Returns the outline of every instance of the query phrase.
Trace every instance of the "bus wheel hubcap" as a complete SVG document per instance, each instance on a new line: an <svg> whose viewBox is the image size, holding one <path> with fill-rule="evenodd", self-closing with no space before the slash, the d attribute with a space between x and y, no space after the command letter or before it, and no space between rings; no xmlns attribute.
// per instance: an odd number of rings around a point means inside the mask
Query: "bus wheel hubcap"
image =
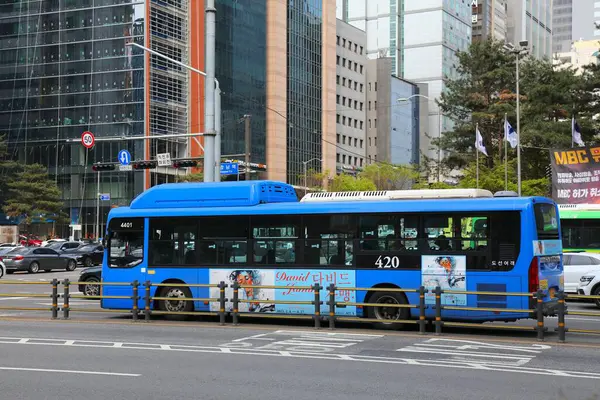
<svg viewBox="0 0 600 400"><path fill-rule="evenodd" d="M165 302L166 310L172 312L177 312L185 310L185 301L178 300L167 300ZM176 299L179 298L184 298L186 297L182 290L178 289L170 289L165 297Z"/></svg>
<svg viewBox="0 0 600 400"><path fill-rule="evenodd" d="M393 305L398 305L399 303L397 299L391 296L384 296L378 299L377 303L382 304L381 306L375 308L375 315L377 319L388 320L395 320L399 319L400 313L400 308L396 307L391 307L385 306L386 304Z"/></svg>

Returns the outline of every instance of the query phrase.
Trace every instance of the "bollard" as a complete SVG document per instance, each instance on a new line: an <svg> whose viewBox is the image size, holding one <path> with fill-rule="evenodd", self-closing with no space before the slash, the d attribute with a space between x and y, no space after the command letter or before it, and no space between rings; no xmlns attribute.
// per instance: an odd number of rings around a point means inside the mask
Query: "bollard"
<svg viewBox="0 0 600 400"><path fill-rule="evenodd" d="M225 294L225 289L227 286L224 281L222 281L218 284L219 292L219 314L220 324L221 326L225 325L225 305L226 301Z"/></svg>
<svg viewBox="0 0 600 400"><path fill-rule="evenodd" d="M233 290L233 324L234 326L239 324L239 285L236 281L232 286Z"/></svg>
<svg viewBox="0 0 600 400"><path fill-rule="evenodd" d="M537 337L538 341L544 341L544 323L543 306L543 302L544 294L542 290L538 290L535 296L536 300L537 298L536 305L537 324L536 328L537 332Z"/></svg>
<svg viewBox="0 0 600 400"><path fill-rule="evenodd" d="M150 281L146 281L144 285L145 287L145 294L144 298L145 302L144 310L145 318L145 322L149 322L150 321L151 313L151 287L152 285Z"/></svg>
<svg viewBox="0 0 600 400"><path fill-rule="evenodd" d="M69 291L70 282L68 278L63 281L64 290L63 299L63 319L69 319L69 312L70 314L69 305L69 300L70 296Z"/></svg>
<svg viewBox="0 0 600 400"><path fill-rule="evenodd" d="M425 334L426 332L426 328L425 305L425 296L426 290L423 285L419 289L419 333L421 334Z"/></svg>
<svg viewBox="0 0 600 400"><path fill-rule="evenodd" d="M559 291L557 294L558 300L558 328L559 342L564 343L566 338L566 334L565 317L566 312L565 307L565 295L563 291Z"/></svg>
<svg viewBox="0 0 600 400"><path fill-rule="evenodd" d="M320 291L322 288L318 283L313 286L314 294L314 305L315 309L314 313L315 325L315 329L319 329L321 326L321 308Z"/></svg>
<svg viewBox="0 0 600 400"><path fill-rule="evenodd" d="M439 336L442 332L442 322L441 318L442 304L441 299L442 289L438 286L437 286L434 291L435 297L435 335Z"/></svg>
<svg viewBox="0 0 600 400"><path fill-rule="evenodd" d="M329 326L331 330L335 330L335 306L336 308L335 299L335 294L336 288L334 284L330 284L328 288L329 292L329 298L328 302L329 308Z"/></svg>
<svg viewBox="0 0 600 400"><path fill-rule="evenodd" d="M56 278L51 281L52 287L52 292L51 296L52 300L52 309L51 307L52 315L52 319L57 319L58 317L58 281Z"/></svg>
<svg viewBox="0 0 600 400"><path fill-rule="evenodd" d="M137 321L138 319L138 308L139 292L138 294L139 283L136 279L132 284L132 315L133 321Z"/></svg>

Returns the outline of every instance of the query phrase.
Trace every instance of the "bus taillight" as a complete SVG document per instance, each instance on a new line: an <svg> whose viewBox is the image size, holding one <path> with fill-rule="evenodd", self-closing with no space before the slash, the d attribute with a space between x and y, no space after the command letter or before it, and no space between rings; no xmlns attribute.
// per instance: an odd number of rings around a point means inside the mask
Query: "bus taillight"
<svg viewBox="0 0 600 400"><path fill-rule="evenodd" d="M529 293L533 293L538 291L539 289L539 274L538 257L534 256L530 264L528 276L529 282Z"/></svg>

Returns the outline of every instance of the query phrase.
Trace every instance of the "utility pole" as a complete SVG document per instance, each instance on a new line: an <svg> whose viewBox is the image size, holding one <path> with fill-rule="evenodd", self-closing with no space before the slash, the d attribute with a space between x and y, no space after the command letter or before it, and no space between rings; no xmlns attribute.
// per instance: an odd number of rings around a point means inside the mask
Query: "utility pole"
<svg viewBox="0 0 600 400"><path fill-rule="evenodd" d="M250 180L250 167L251 145L251 115L248 114L244 115L245 123L245 171L246 177L245 175L245 180Z"/></svg>
<svg viewBox="0 0 600 400"><path fill-rule="evenodd" d="M215 168L215 94L216 90L215 83L215 58L216 26L215 21L216 15L215 0L206 0L205 5L205 27L206 31L205 40L205 58L206 68L205 91L205 139L204 182L214 182Z"/></svg>

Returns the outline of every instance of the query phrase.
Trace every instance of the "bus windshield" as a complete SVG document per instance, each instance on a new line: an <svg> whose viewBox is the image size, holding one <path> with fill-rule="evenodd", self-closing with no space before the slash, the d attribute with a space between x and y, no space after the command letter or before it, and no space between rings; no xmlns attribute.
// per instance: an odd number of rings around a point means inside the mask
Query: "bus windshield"
<svg viewBox="0 0 600 400"><path fill-rule="evenodd" d="M131 219L125 220L119 219L111 220L108 245L109 253L109 266L112 268L131 268L141 263L143 259L144 237L144 223L143 219Z"/></svg>

